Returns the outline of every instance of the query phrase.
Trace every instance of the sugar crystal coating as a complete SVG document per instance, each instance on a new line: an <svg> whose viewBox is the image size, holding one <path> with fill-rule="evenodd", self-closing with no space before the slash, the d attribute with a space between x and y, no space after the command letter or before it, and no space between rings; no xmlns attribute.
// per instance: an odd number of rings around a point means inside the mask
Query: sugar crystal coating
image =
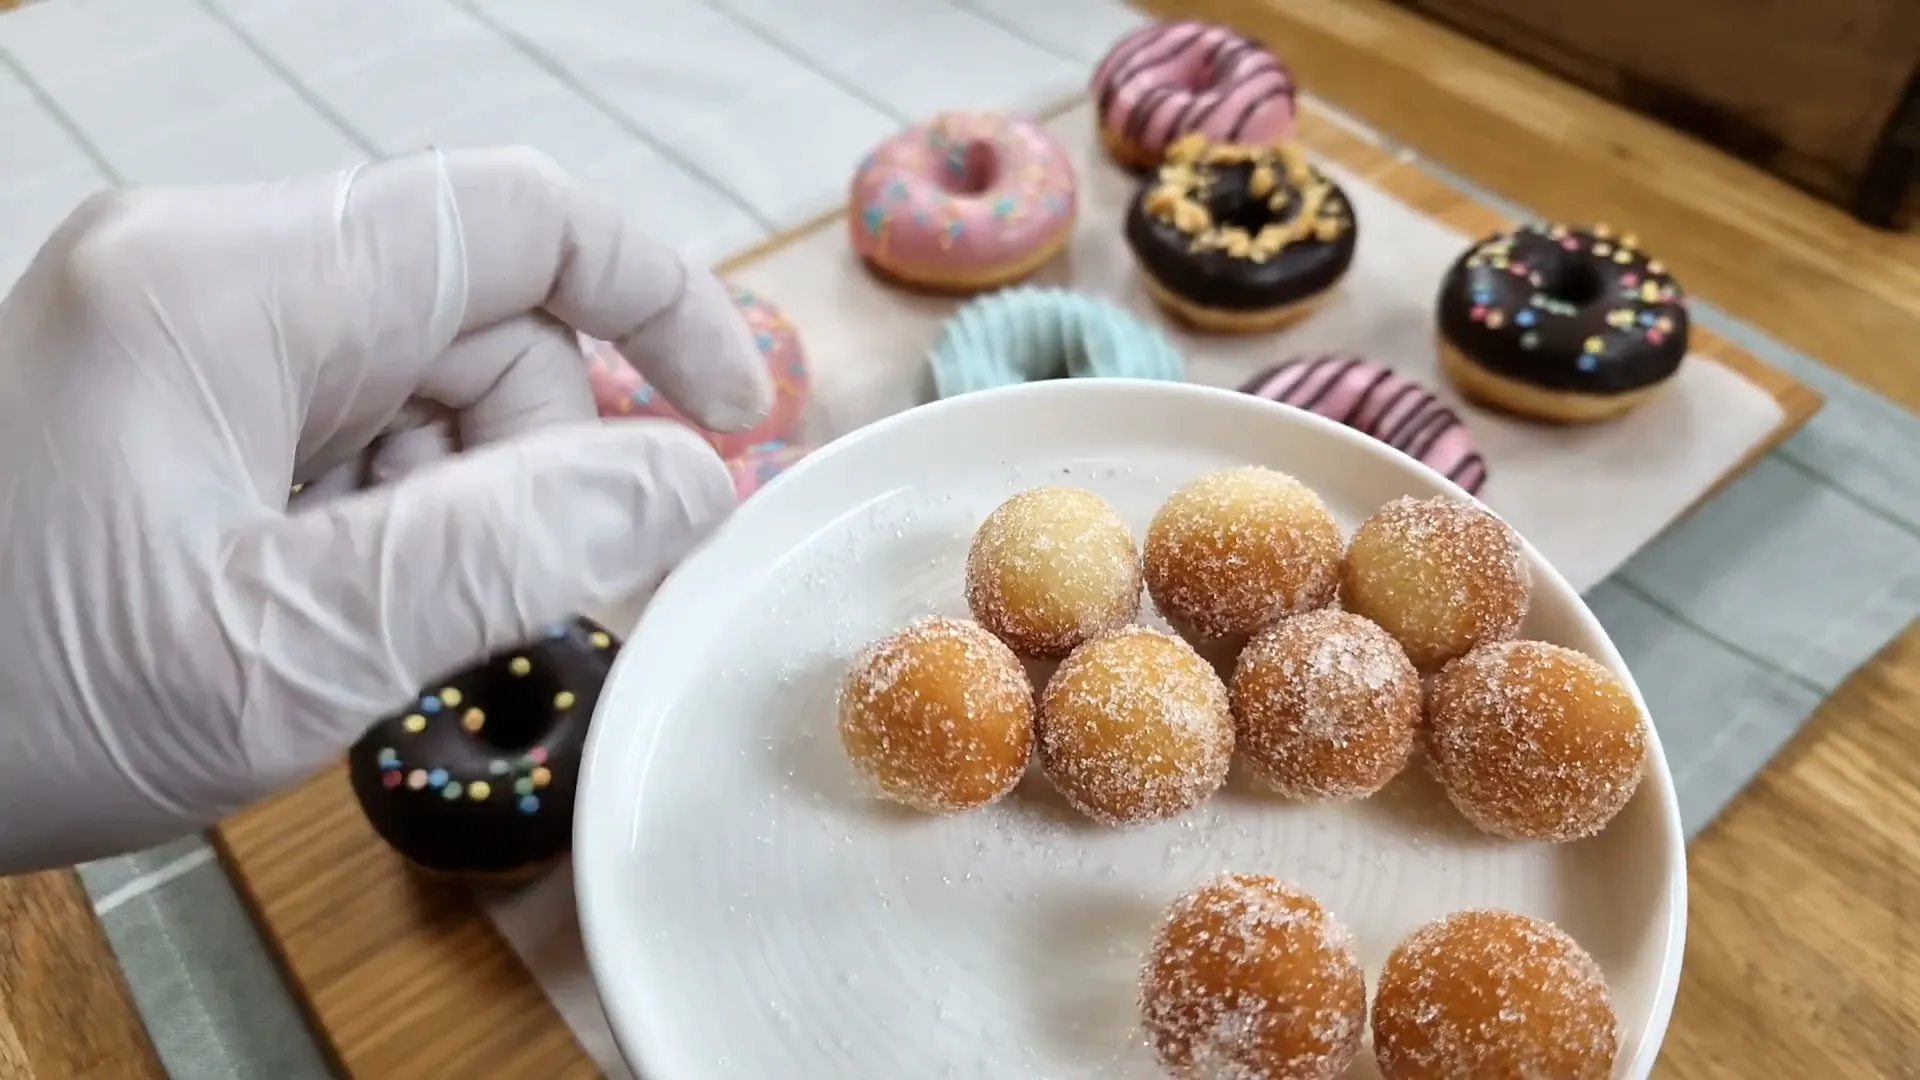
<svg viewBox="0 0 1920 1080"><path fill-rule="evenodd" d="M1241 653L1229 688L1238 745L1252 770L1284 797L1301 800L1353 799L1373 794L1404 769L1410 757L1421 716L1422 690L1418 673L1395 639L1370 621L1351 613L1328 609L1288 618L1256 636Z"/></svg>
<svg viewBox="0 0 1920 1080"><path fill-rule="evenodd" d="M1224 785L1235 741L1226 690L1212 666L1181 638L1133 625L1089 642L1074 651L1054 673L1041 697L1038 740L1043 767L1057 790L1077 809L1104 824L1127 828L1169 818L1196 805Z"/></svg>
<svg viewBox="0 0 1920 1080"><path fill-rule="evenodd" d="M1383 965L1372 1012L1375 1056L1385 1080L1439 1080L1463 1077L1609 1080L1617 1048L1617 1024L1600 966L1569 936L1549 923L1507 911L1474 910L1454 913L1422 926L1398 945Z"/></svg>
<svg viewBox="0 0 1920 1080"><path fill-rule="evenodd" d="M1021 655L1058 660L1087 639L1130 623L1138 612L1142 574L1133 536L1120 514L1093 493L1073 488L1049 487L1020 492L993 510L976 533L966 563L966 601L974 617Z"/></svg>
<svg viewBox="0 0 1920 1080"><path fill-rule="evenodd" d="M1479 829L1508 838L1568 841L1596 834L1629 802L1642 777L1648 739L1640 712L1628 688L1601 664L1578 652L1542 642L1516 641L1484 645L1442 669L1428 690L1430 766L1452 802Z"/></svg>
<svg viewBox="0 0 1920 1080"><path fill-rule="evenodd" d="M1483 643L1510 638L1518 633L1530 606L1531 576L1519 538L1507 524L1482 507L1438 497L1421 501L1404 496L1381 507L1356 530L1346 554L1340 599L1346 608L1371 619L1398 639L1416 666L1429 670Z"/></svg>
<svg viewBox="0 0 1920 1080"><path fill-rule="evenodd" d="M1168 909L1155 935L1142 973L1141 1010L1145 1032L1163 1068L1185 1080L1330 1080L1343 1074L1359 1052L1366 1024L1366 986L1347 929L1313 897L1270 876L1240 873L1223 875L1178 898Z"/></svg>
<svg viewBox="0 0 1920 1080"><path fill-rule="evenodd" d="M1209 638L1252 633L1284 617L1327 606L1337 591L1342 541L1338 524L1316 493L1289 475L1256 466L1208 473L1174 492L1151 519L1145 544L1144 571L1148 590L1161 613Z"/></svg>
<svg viewBox="0 0 1920 1080"><path fill-rule="evenodd" d="M971 621L928 617L869 646L852 664L840 695L838 726L843 745L855 767L886 797L924 812L944 814L974 809L997 800L1018 783L1031 756L1034 714L1033 690L1020 660L998 639Z"/></svg>

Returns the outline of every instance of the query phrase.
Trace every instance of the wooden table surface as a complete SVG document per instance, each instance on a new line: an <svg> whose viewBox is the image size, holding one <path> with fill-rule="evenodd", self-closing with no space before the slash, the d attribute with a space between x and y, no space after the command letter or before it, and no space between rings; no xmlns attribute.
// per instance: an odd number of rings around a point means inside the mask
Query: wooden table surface
<svg viewBox="0 0 1920 1080"><path fill-rule="evenodd" d="M1758 172L1376 0L1154 0L1148 8L1231 21L1273 43L1317 93L1442 164L1548 216L1633 222L1696 293L1912 409L1920 406L1920 369L1911 343L1920 340L1920 236L1880 234ZM1692 848L1691 921L1686 974L1660 1075L1693 1078L1920 1076L1920 981L1910 973L1911 907L1920 908L1920 760L1911 748L1920 725L1920 630L1911 629L1836 693L1802 735ZM0 880L0 1076L37 1078L158 1076L102 937L70 873ZM411 956L415 961L467 952L484 928L458 918ZM511 971L466 973L538 1013L544 1002L518 999ZM458 899L421 889L410 901L431 910Z"/></svg>

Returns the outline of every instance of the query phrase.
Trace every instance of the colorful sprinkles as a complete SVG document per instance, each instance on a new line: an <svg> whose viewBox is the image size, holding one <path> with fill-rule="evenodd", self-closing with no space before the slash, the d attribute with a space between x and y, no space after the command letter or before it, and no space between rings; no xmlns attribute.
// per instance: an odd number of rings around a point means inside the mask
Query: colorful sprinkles
<svg viewBox="0 0 1920 1080"><path fill-rule="evenodd" d="M487 772L495 780L476 780L463 784L443 768L406 767L401 749L387 745L375 753L383 787L432 793L449 802L460 800L487 802L499 791L512 793L515 808L522 814L537 814L542 804L537 793L552 783L546 747L535 746L520 754L495 757L488 761ZM417 711L406 714L400 724L405 733L417 735L427 730L431 717L466 700L456 687L444 687L433 693L424 695L415 703ZM486 715L480 707L470 706L459 714L459 724L468 733L477 733L485 727ZM550 701L555 712L565 712L579 705L576 693L562 689ZM515 655L506 666L514 676L527 676L533 668L529 657ZM612 648L614 639L603 631L594 631L588 638L595 649ZM564 626L557 629L557 636L564 637L569 631Z"/></svg>
<svg viewBox="0 0 1920 1080"><path fill-rule="evenodd" d="M1515 242L1528 234L1548 239L1570 254L1588 253L1601 276L1599 302L1610 302L1602 332L1590 334L1580 343L1584 356L1576 362L1582 371L1594 370L1593 356L1604 355L1637 337L1657 346L1666 340L1676 326L1675 309L1685 301L1679 288L1659 261L1644 257L1631 233L1618 237L1603 223L1584 230L1556 224L1526 226L1518 232L1495 235L1479 244L1466 256L1465 267L1503 270L1525 279L1532 288L1523 303L1510 310L1499 306L1494 290L1482 284L1471 291L1469 318L1493 331L1513 326L1522 350L1539 349L1543 317L1574 318L1587 308L1551 293L1540 268L1515 257Z"/></svg>

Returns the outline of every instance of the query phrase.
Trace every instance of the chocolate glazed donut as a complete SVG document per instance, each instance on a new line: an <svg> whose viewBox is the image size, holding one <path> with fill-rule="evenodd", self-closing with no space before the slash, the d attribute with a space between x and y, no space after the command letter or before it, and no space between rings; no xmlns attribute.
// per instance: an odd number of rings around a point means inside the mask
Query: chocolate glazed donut
<svg viewBox="0 0 1920 1080"><path fill-rule="evenodd" d="M1662 264L1639 250L1633 236L1615 238L1604 224L1581 230L1555 225L1530 226L1484 239L1458 258L1443 280L1436 305L1442 370L1469 398L1521 415L1565 423L1600 420L1626 413L1675 375L1688 349L1689 321L1681 290Z"/></svg>
<svg viewBox="0 0 1920 1080"><path fill-rule="evenodd" d="M1358 224L1345 194L1292 147L1209 144L1195 134L1176 142L1158 176L1143 187L1126 214L1126 237L1155 300L1177 318L1199 329L1230 334L1276 330L1300 317L1347 273L1354 255Z"/></svg>
<svg viewBox="0 0 1920 1080"><path fill-rule="evenodd" d="M349 776L360 805L378 835L417 867L430 872L466 878L517 881L546 869L570 849L575 791L589 720L619 644L605 629L583 618L550 630L543 639L498 655L428 686L408 708L377 721L349 752Z"/></svg>

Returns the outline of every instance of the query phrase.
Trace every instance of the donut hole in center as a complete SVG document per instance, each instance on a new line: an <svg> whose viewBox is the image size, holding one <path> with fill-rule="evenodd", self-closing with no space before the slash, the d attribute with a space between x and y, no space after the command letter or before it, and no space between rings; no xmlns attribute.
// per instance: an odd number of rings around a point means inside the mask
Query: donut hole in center
<svg viewBox="0 0 1920 1080"><path fill-rule="evenodd" d="M525 675L514 675L503 660L487 666L470 696L471 704L484 712L484 724L470 736L491 750L504 754L519 753L538 743L551 729L558 716L554 706L555 696L568 689L550 670L536 663Z"/></svg>
<svg viewBox="0 0 1920 1080"><path fill-rule="evenodd" d="M1550 298L1577 307L1584 307L1599 299L1606 290L1607 284L1597 267L1589 260L1571 258L1563 260L1547 274L1541 287L1541 292Z"/></svg>
<svg viewBox="0 0 1920 1080"><path fill-rule="evenodd" d="M949 194L962 197L978 197L992 188L998 179L999 169L999 157L992 145L982 140L951 144L947 149L938 177L942 189Z"/></svg>
<svg viewBox="0 0 1920 1080"><path fill-rule="evenodd" d="M1216 225L1241 229L1255 236L1268 224L1285 220L1295 212L1295 197L1290 190L1280 192L1285 200L1282 210L1276 212L1269 203L1273 193L1259 198L1252 194L1251 185L1253 166L1246 163L1235 163L1221 168L1209 188L1207 202L1209 211Z"/></svg>

